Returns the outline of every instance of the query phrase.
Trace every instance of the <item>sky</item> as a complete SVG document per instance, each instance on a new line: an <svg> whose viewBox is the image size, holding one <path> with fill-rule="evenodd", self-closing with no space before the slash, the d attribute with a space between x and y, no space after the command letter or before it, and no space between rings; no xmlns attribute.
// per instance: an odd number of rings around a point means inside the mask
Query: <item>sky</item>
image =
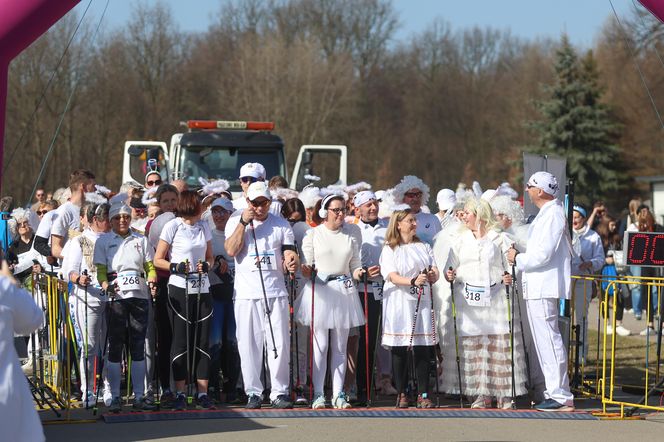
<svg viewBox="0 0 664 442"><path fill-rule="evenodd" d="M456 30L477 25L481 27L489 26L501 30L510 30L512 35L526 39L545 38L558 39L563 32L567 33L574 44L586 48L591 47L601 28L608 18L613 16L610 0L392 0L400 21L400 27L395 37L397 41L406 41L412 36L425 30L437 17L447 22ZM181 30L191 32L206 30L208 26L219 14L223 0L161 0L170 7ZM132 9L138 0L110 0L104 27L110 29L120 27L131 18ZM612 0L618 14L621 18L629 14L636 0ZM104 7L106 0L93 0L88 15L90 21L96 23ZM90 0L82 0L76 9L81 15ZM140 0L148 4L154 4L159 0Z"/></svg>

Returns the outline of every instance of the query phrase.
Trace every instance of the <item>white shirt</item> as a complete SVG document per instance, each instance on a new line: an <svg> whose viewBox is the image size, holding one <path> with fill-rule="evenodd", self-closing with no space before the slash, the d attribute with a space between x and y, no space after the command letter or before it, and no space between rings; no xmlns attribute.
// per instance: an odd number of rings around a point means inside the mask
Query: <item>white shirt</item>
<svg viewBox="0 0 664 442"><path fill-rule="evenodd" d="M221 231L215 228L211 232L212 251L216 262L217 256L222 256L228 265L229 269L228 270L232 277L235 271L234 269L235 265L234 259L227 254L224 245L226 237L224 231ZM221 282L220 278L213 271L209 272L210 285L220 284Z"/></svg>
<svg viewBox="0 0 664 442"><path fill-rule="evenodd" d="M360 219L357 224L360 231L362 240L361 247L361 261L363 266L371 267L380 264L380 259L384 244L388 221L383 219L378 219L375 225L365 223ZM376 290L380 291L383 281L382 275L370 280L368 287L368 291Z"/></svg>
<svg viewBox="0 0 664 442"><path fill-rule="evenodd" d="M212 237L208 222L200 220L192 225L186 224L182 218L178 217L168 222L163 228L159 239L164 241L170 245L170 263L179 263L187 261L190 263L190 272L194 271L198 261L205 261L208 242L210 242ZM177 274L171 274L168 283L176 287L186 288L186 280L184 276Z"/></svg>
<svg viewBox="0 0 664 442"><path fill-rule="evenodd" d="M600 271L604 265L605 261L604 249L601 238L596 232L585 225L579 232L575 231L572 242L572 246L575 252L572 262L572 274L576 275L587 274L589 271L580 271L579 266L584 262L591 262L592 266L589 273L595 273Z"/></svg>
<svg viewBox="0 0 664 442"><path fill-rule="evenodd" d="M268 298L287 296L284 280L282 245L294 245L294 236L293 231L288 222L282 217L268 213L268 217L264 221L254 220L253 225L255 229L256 241L255 243L251 225L245 227L243 248L235 255L234 299L259 299L263 296L255 251L257 246L261 264L261 268L266 294ZM235 232L240 220L240 216L232 216L226 224L225 234L228 239Z"/></svg>
<svg viewBox="0 0 664 442"><path fill-rule="evenodd" d="M434 236L442 230L440 222L436 216L432 214L421 211L414 215L417 222L417 229L416 234L420 240L429 244L432 245Z"/></svg>
<svg viewBox="0 0 664 442"><path fill-rule="evenodd" d="M349 275L362 266L360 254L361 241L357 226L352 224L343 224L339 230L332 230L322 224L307 232L303 240L302 248L304 263L310 265L315 264L321 279L331 275Z"/></svg>
<svg viewBox="0 0 664 442"><path fill-rule="evenodd" d="M153 259L153 252L145 237L131 231L125 238L112 231L100 236L95 243L94 256L94 265L106 265L108 274L116 272L118 276L116 280L120 284L118 280L126 275L145 274L144 264ZM119 299L132 298L148 299L148 290L144 275L140 280L140 288L136 290L129 290L125 291L121 290L117 291Z"/></svg>
<svg viewBox="0 0 664 442"><path fill-rule="evenodd" d="M566 218L561 202L556 199L544 204L530 226L528 236L526 251L517 255L516 264L518 270L524 272L522 280L524 299L558 298L565 299L570 299L571 276L571 241L568 235Z"/></svg>
<svg viewBox="0 0 664 442"><path fill-rule="evenodd" d="M62 237L66 243L70 230L78 230L80 226L80 211L81 207L74 204L70 200L57 209L58 215L53 222L50 234Z"/></svg>

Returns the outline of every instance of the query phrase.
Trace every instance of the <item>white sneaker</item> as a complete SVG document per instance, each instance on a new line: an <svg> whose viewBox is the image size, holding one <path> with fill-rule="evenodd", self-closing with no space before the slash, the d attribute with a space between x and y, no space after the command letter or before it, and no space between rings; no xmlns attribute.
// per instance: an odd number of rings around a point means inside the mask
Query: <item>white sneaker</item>
<svg viewBox="0 0 664 442"><path fill-rule="evenodd" d="M613 329L611 325L607 325L606 332L607 335L612 335L613 333Z"/></svg>
<svg viewBox="0 0 664 442"><path fill-rule="evenodd" d="M110 407L111 403L113 399L111 391L108 389L104 389L103 394L103 401L106 407Z"/></svg>
<svg viewBox="0 0 664 442"><path fill-rule="evenodd" d="M471 409L478 409L491 408L492 402L491 398L481 395L479 395L475 401L471 404Z"/></svg>
<svg viewBox="0 0 664 442"><path fill-rule="evenodd" d="M33 363L31 358L29 359L28 359L26 363L21 366L22 372L27 376L29 376L33 374Z"/></svg>
<svg viewBox="0 0 664 442"><path fill-rule="evenodd" d="M631 331L627 329L622 325L618 325L617 327L616 325L616 333L620 336L627 336L631 335Z"/></svg>
<svg viewBox="0 0 664 442"><path fill-rule="evenodd" d="M397 395L397 391L393 386L390 378L382 378L380 386L380 390L383 395Z"/></svg>
<svg viewBox="0 0 664 442"><path fill-rule="evenodd" d="M655 333L655 331L653 327L648 326L638 334L641 336L654 335Z"/></svg>
<svg viewBox="0 0 664 442"><path fill-rule="evenodd" d="M318 394L315 398L312 404L312 409L325 409L325 398L323 394Z"/></svg>
<svg viewBox="0 0 664 442"><path fill-rule="evenodd" d="M332 404L335 409L347 409L351 408L351 404L348 401L345 393L342 392L335 396L332 401Z"/></svg>

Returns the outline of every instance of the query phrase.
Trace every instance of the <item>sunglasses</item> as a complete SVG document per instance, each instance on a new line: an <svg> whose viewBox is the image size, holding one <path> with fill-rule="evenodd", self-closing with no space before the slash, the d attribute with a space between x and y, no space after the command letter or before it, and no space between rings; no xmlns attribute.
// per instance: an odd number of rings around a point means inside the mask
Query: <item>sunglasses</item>
<svg viewBox="0 0 664 442"><path fill-rule="evenodd" d="M268 199L259 202L255 201L250 201L250 204L254 207L263 207L269 204L270 204L270 200L266 200Z"/></svg>
<svg viewBox="0 0 664 442"><path fill-rule="evenodd" d="M131 216L126 214L115 215L114 219L125 220L130 220L131 218Z"/></svg>
<svg viewBox="0 0 664 442"><path fill-rule="evenodd" d="M530 189L534 187L535 187L535 186L528 184L526 184L526 189Z"/></svg>
<svg viewBox="0 0 664 442"><path fill-rule="evenodd" d="M328 208L327 210L334 212L335 215L344 214L346 213L346 209L344 208Z"/></svg>
<svg viewBox="0 0 664 442"><path fill-rule="evenodd" d="M148 181L145 183L149 186L161 185L162 184L162 180L155 180L153 181Z"/></svg>
<svg viewBox="0 0 664 442"><path fill-rule="evenodd" d="M49 212L49 210L39 210L37 212L36 210L36 214L39 216L42 216Z"/></svg>
<svg viewBox="0 0 664 442"><path fill-rule="evenodd" d="M302 221L303 220L297 219L298 220L294 219L288 219L287 221L292 225L296 224L297 223Z"/></svg>
<svg viewBox="0 0 664 442"><path fill-rule="evenodd" d="M243 183L252 183L257 182L257 178L251 177L241 177L240 180Z"/></svg>
<svg viewBox="0 0 664 442"><path fill-rule="evenodd" d="M403 195L410 198L418 198L422 196L424 194L421 192L408 192Z"/></svg>

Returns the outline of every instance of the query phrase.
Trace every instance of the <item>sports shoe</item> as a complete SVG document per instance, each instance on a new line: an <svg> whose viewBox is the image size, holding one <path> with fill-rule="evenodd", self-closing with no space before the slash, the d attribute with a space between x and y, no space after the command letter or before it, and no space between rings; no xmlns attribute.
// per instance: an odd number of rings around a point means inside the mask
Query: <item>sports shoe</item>
<svg viewBox="0 0 664 442"><path fill-rule="evenodd" d="M137 398L135 398L133 402L132 409L132 410L137 411L155 411L157 408L155 404L149 402L145 396Z"/></svg>
<svg viewBox="0 0 664 442"><path fill-rule="evenodd" d="M186 410L187 406L187 399L184 393L178 393L174 402L173 407L175 411L182 411Z"/></svg>
<svg viewBox="0 0 664 442"><path fill-rule="evenodd" d="M272 408L277 409L292 409L293 407L293 403L287 395L279 395L275 400L271 401L271 404Z"/></svg>
<svg viewBox="0 0 664 442"><path fill-rule="evenodd" d="M160 407L166 409L171 409L174 407L175 399L176 399L174 394L170 391L166 391L161 395L160 400Z"/></svg>
<svg viewBox="0 0 664 442"><path fill-rule="evenodd" d="M406 393L402 393L398 395L397 404L397 408L408 408L409 406L409 402Z"/></svg>
<svg viewBox="0 0 664 442"><path fill-rule="evenodd" d="M428 394L427 393L423 393L418 395L417 399L416 408L433 408L433 404L431 400L428 398Z"/></svg>
<svg viewBox="0 0 664 442"><path fill-rule="evenodd" d="M93 406L94 406L95 402L96 402L96 398L92 391L88 391L86 395L86 399L82 401L82 406L87 409Z"/></svg>
<svg viewBox="0 0 664 442"><path fill-rule="evenodd" d="M304 406L308 405L308 401L304 396L302 387L297 387L295 391L296 395L295 402L294 404Z"/></svg>
<svg viewBox="0 0 664 442"><path fill-rule="evenodd" d="M340 392L338 395L333 398L332 402L333 408L338 409L347 409L352 408L351 404L348 402L348 398L344 392Z"/></svg>
<svg viewBox="0 0 664 442"><path fill-rule="evenodd" d="M631 335L631 331L628 329L626 329L622 324L616 326L615 331L619 336L629 336Z"/></svg>
<svg viewBox="0 0 664 442"><path fill-rule="evenodd" d="M201 396L196 397L196 409L200 409L198 410L205 409L215 409L214 405L206 393Z"/></svg>
<svg viewBox="0 0 664 442"><path fill-rule="evenodd" d="M122 409L121 401L120 397L116 397L114 398L113 398L108 408L108 411L112 413L119 413Z"/></svg>
<svg viewBox="0 0 664 442"><path fill-rule="evenodd" d="M381 379L380 384L380 390L383 395L397 395L397 391L393 386L390 377L386 377Z"/></svg>
<svg viewBox="0 0 664 442"><path fill-rule="evenodd" d="M504 398L498 398L497 403L497 407L498 409L507 410L515 409L515 405L511 397L506 397Z"/></svg>
<svg viewBox="0 0 664 442"><path fill-rule="evenodd" d="M651 326L649 326L647 327L638 334L641 336L654 335L655 333L655 331L653 327Z"/></svg>
<svg viewBox="0 0 664 442"><path fill-rule="evenodd" d="M574 406L570 406L559 403L552 399L547 399L542 402L536 405L534 408L539 411L565 412L570 412L575 410Z"/></svg>
<svg viewBox="0 0 664 442"><path fill-rule="evenodd" d="M491 399L492 398L481 395L479 395L475 401L471 404L471 409L478 409L491 408Z"/></svg>
<svg viewBox="0 0 664 442"><path fill-rule="evenodd" d="M104 389L103 394L103 400L104 404L106 407L110 407L111 404L113 399L112 394L110 391L111 390Z"/></svg>
<svg viewBox="0 0 664 442"><path fill-rule="evenodd" d="M325 409L326 407L325 401L325 397L322 393L316 395L311 407L313 408L311 409Z"/></svg>
<svg viewBox="0 0 664 442"><path fill-rule="evenodd" d="M26 362L26 363L21 366L22 372L27 376L31 376L33 373L33 363L32 358L29 358Z"/></svg>
<svg viewBox="0 0 664 442"><path fill-rule="evenodd" d="M262 401L260 396L253 394L248 396L247 404L245 405L245 409L260 409Z"/></svg>

